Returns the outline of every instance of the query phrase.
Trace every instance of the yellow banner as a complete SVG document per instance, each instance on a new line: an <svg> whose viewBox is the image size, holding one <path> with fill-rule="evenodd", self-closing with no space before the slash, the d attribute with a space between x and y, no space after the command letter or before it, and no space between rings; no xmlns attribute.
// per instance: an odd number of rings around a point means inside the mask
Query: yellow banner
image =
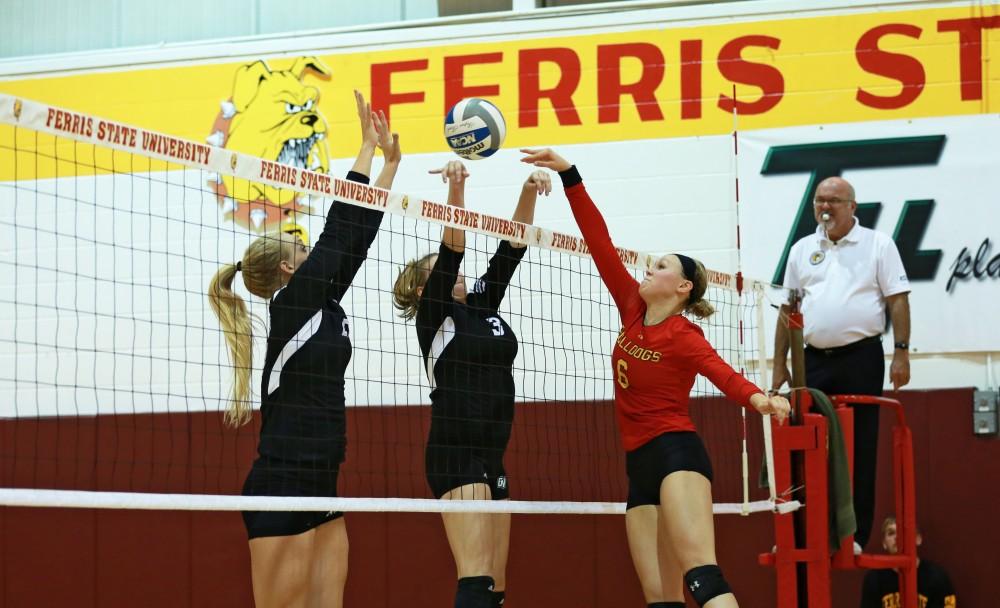
<svg viewBox="0 0 1000 608"><path fill-rule="evenodd" d="M537 38L485 44L461 44L293 58L106 72L0 82L2 92L276 160L298 154L306 168L326 169L329 157L351 157L359 145L352 89L359 88L377 107L387 110L407 154L447 150L442 131L447 106L465 96L488 97L503 111L507 124L506 148L717 134L731 131L734 84L742 130L804 125L996 112L1000 93L1000 62L988 60L990 49L1000 48L1000 4L978 7L861 13L692 27L676 27L557 38ZM12 138L5 131L0 137L7 146Z"/></svg>

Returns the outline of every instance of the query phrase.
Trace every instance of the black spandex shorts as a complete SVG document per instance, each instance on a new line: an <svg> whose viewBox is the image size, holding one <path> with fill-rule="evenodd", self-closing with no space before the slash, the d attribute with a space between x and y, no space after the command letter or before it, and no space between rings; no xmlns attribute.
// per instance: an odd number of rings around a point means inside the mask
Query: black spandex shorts
<svg viewBox="0 0 1000 608"><path fill-rule="evenodd" d="M425 456L425 468L428 483L435 497L440 498L448 492L464 485L482 483L489 485L493 501L509 499L509 487L503 463L504 454L510 437L513 408L512 403L508 414L507 408L497 408L488 421L471 419L467 417L438 415L433 413Z"/></svg>
<svg viewBox="0 0 1000 608"><path fill-rule="evenodd" d="M339 462L325 463L285 461L261 456L254 463L243 487L242 495L320 497L336 497L339 468ZM244 511L242 514L249 538L296 535L343 516L340 511L313 512L291 511Z"/></svg>
<svg viewBox="0 0 1000 608"><path fill-rule="evenodd" d="M672 473L679 471L692 471L702 474L711 482L713 478L711 462L700 438L695 432L668 432L658 436L636 449L626 453L626 466L629 483L627 509L645 505L659 505L662 480Z"/></svg>

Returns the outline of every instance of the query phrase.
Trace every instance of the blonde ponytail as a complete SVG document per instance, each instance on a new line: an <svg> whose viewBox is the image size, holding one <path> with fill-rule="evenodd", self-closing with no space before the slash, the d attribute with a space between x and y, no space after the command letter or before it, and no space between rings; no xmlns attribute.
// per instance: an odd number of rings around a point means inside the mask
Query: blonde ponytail
<svg viewBox="0 0 1000 608"><path fill-rule="evenodd" d="M233 291L232 286L237 269L235 264L226 264L213 276L208 289L209 302L222 327L229 349L230 358L234 369L234 380L231 399L224 416L225 424L234 427L238 427L249 422L252 416L251 393L250 389L253 352L251 319L243 299Z"/></svg>
<svg viewBox="0 0 1000 608"><path fill-rule="evenodd" d="M224 416L225 423L235 428L250 422L252 416L251 391L251 376L253 360L253 321L261 320L250 315L243 299L233 291L233 283L238 270L236 264L226 264L213 276L208 289L208 296L211 307L219 321L226 339L234 372L234 380L231 399ZM239 268L245 286L250 293L269 301L281 286L281 276L278 270L281 261L290 259L296 241L295 237L284 234L272 234L259 237L252 242L245 252Z"/></svg>

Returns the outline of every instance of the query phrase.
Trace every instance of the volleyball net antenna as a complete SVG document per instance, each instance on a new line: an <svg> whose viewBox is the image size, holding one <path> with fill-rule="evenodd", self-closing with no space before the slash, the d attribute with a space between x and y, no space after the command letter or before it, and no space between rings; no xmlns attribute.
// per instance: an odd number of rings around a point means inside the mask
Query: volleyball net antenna
<svg viewBox="0 0 1000 608"><path fill-rule="evenodd" d="M528 513L622 513L625 494L624 457L615 427L610 354L620 328L619 317L581 238L477 212L474 197L462 217L448 213L446 205L400 190L385 191L308 170L312 142L293 142L306 152L298 165L282 164L23 99L0 95L0 197L6 210L0 222L0 266L9 278L0 289L2 360L0 367L0 505L203 510L472 511ZM256 453L268 303L247 293L238 277L235 290L265 327L255 327L252 379L254 421L236 429L222 423L234 378L224 334L207 301L207 285L220 266L240 259L252 240L288 232L314 242L333 200L384 210L386 215L367 259L341 303L349 318L353 353L346 375L348 456L340 468L339 498L240 496L241 486ZM499 311L520 339L515 366L516 412L505 464L512 501L439 501L428 498L423 452L429 425L429 386L413 323L402 320L391 304L396 273L409 260L437 250L444 224L466 229L464 272L472 282L484 271L501 238L529 245ZM761 417L729 402L701 376L692 394L691 413L714 461L716 513L793 510L799 505L758 486L746 466L769 458ZM707 298L718 312L700 325L721 356L764 389L764 283L711 270ZM621 248L620 257L638 275L659 256ZM513 182L510 197L512 211L520 182Z"/></svg>

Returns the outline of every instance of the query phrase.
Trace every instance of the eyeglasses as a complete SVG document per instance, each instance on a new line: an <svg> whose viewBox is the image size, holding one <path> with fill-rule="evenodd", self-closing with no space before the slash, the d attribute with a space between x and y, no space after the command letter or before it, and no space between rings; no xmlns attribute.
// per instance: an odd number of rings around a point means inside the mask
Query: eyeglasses
<svg viewBox="0 0 1000 608"><path fill-rule="evenodd" d="M813 202L815 207L819 207L825 204L828 204L832 206L855 202L851 199L845 199L835 198L825 199L815 198Z"/></svg>

